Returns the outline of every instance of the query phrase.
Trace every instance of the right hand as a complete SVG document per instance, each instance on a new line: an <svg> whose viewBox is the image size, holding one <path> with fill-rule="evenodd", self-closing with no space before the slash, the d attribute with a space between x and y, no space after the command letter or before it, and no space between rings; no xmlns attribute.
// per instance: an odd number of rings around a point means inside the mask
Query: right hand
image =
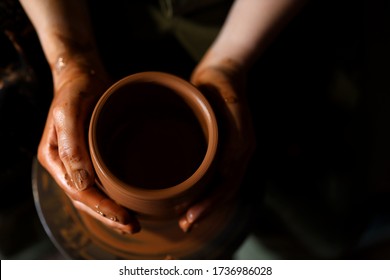
<svg viewBox="0 0 390 280"><path fill-rule="evenodd" d="M84 64L77 62L67 62L65 67L59 71L53 68L54 86L54 95L38 150L38 160L42 165L53 177L57 183L71 200L76 208L85 212L110 227L122 233L136 233L141 229L135 217L126 209L109 198L95 186L95 176L87 145L87 133L91 114L97 101L111 83L104 71L96 71L86 68Z"/></svg>

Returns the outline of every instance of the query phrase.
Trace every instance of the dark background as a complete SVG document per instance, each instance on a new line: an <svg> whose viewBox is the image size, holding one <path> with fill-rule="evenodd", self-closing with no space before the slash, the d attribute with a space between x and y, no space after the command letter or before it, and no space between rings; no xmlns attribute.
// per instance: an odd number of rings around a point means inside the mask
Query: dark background
<svg viewBox="0 0 390 280"><path fill-rule="evenodd" d="M258 147L252 164L248 172L246 188L255 202L253 232L270 250L278 252L280 258L303 258L307 259L330 258L370 258L388 259L390 226L389 210L390 170L390 87L389 83L390 63L390 1L316 0L309 3L282 32L254 66L249 78L249 98L256 128ZM0 1L1 32L0 37L0 190L0 257L5 258L59 258L42 227L36 213L31 186L31 163L35 155L51 98L51 79L49 70L33 28L16 1ZM134 49L139 59L133 68L126 68L126 59L119 61L110 57L110 44L98 36L101 49L108 68L118 77L140 70L161 70L187 77L195 63L174 39L170 37L160 39L158 51L155 44ZM103 12L101 7L109 4L97 0L96 15ZM119 31L111 30L96 16L97 24L106 26L106 32L114 34Z"/></svg>

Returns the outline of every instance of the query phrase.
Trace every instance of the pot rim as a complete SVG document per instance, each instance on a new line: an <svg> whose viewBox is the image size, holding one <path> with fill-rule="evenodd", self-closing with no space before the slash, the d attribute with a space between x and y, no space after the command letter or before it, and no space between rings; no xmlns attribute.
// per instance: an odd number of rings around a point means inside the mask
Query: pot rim
<svg viewBox="0 0 390 280"><path fill-rule="evenodd" d="M131 190L125 194L138 199L158 200L174 197L183 193L199 182L204 177L211 166L217 154L218 138L218 129L217 120L213 110L210 104L203 94L193 85L189 82L177 76L165 72L153 71L146 71L129 75L121 79L108 88L98 101L93 111L90 121L88 136L89 147L92 161L98 178L99 174L106 180L112 181L117 186L119 191ZM116 90L130 83L147 83L150 82L174 89L186 102L190 106L187 101L191 101L192 105L204 118L206 126L207 140L207 148L206 153L201 163L197 169L192 175L182 182L173 186L161 189L146 189L130 185L122 181L112 173L104 162L98 149L93 147L97 147L96 130L96 121L106 102L112 94L115 94Z"/></svg>

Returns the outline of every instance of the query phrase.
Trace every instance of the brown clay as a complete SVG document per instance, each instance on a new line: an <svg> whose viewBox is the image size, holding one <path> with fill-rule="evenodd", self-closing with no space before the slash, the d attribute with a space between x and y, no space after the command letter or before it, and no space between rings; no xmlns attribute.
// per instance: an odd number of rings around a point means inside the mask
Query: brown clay
<svg viewBox="0 0 390 280"><path fill-rule="evenodd" d="M82 246L82 255L91 258L105 256L128 259L213 259L229 257L241 240L243 234L242 227L246 220L237 204L219 206L193 226L190 232L185 233L178 227L178 218L189 205L198 199L212 186L211 182L218 145L218 129L214 112L206 99L196 88L186 81L170 74L157 72L143 72L126 77L108 89L98 102L92 116L89 133L89 141L91 156L98 179L97 183L106 194L118 203L136 212L142 228L141 232L134 235L123 235L104 225L90 216L69 206L69 212L78 225L78 231L88 242L88 246ZM91 251L101 253L89 255Z"/></svg>
<svg viewBox="0 0 390 280"><path fill-rule="evenodd" d="M210 177L217 150L218 136L218 128L212 108L200 92L188 82L170 74L157 72L143 72L126 77L111 86L98 102L91 118L89 141L92 161L104 192L118 203L140 214L155 217L175 217L182 214L182 210L197 198L204 190L205 183Z"/></svg>
<svg viewBox="0 0 390 280"><path fill-rule="evenodd" d="M250 223L251 208L245 203L238 201L228 204L219 205L193 227L190 232L185 233L180 230L175 219L155 221L142 219L143 228L140 233L133 235L123 235L111 229L89 215L77 210L71 201L58 185L50 174L35 159L33 169L33 191L36 205L45 229L51 239L63 255L69 259L163 259L214 259L229 258L241 243L247 234L247 227Z"/></svg>
<svg viewBox="0 0 390 280"><path fill-rule="evenodd" d="M145 72L129 76L111 86L99 101L92 115L89 133L89 140L91 156L101 189L109 196L120 204L135 211L141 225L141 232L133 235L121 234L87 214L76 209L73 204L44 168L36 162L34 170L34 192L49 234L62 252L71 258L82 259L215 259L230 258L235 249L239 246L246 234L250 209L244 201L239 200L217 205L194 225L189 232L183 232L178 225L178 217L194 201L198 199L214 185L213 172L218 145L218 129L214 113L208 102L198 90L189 83L175 76L157 72Z"/></svg>

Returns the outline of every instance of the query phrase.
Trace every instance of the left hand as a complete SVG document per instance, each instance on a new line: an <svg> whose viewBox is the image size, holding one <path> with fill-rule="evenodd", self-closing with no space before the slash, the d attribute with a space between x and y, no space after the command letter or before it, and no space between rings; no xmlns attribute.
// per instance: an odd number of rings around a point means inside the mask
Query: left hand
<svg viewBox="0 0 390 280"><path fill-rule="evenodd" d="M246 72L237 65L231 61L226 61L222 63L211 65L204 63L200 63L194 71L191 77L191 82L208 98L216 113L219 127L221 127L219 141L222 146L220 152L220 158L218 162L216 171L220 177L216 186L213 186L214 190L210 196L203 199L191 206L179 220L179 226L185 232L189 231L192 225L204 216L211 209L230 202L236 198L245 174L250 159L255 149L255 137L249 107L245 96Z"/></svg>

